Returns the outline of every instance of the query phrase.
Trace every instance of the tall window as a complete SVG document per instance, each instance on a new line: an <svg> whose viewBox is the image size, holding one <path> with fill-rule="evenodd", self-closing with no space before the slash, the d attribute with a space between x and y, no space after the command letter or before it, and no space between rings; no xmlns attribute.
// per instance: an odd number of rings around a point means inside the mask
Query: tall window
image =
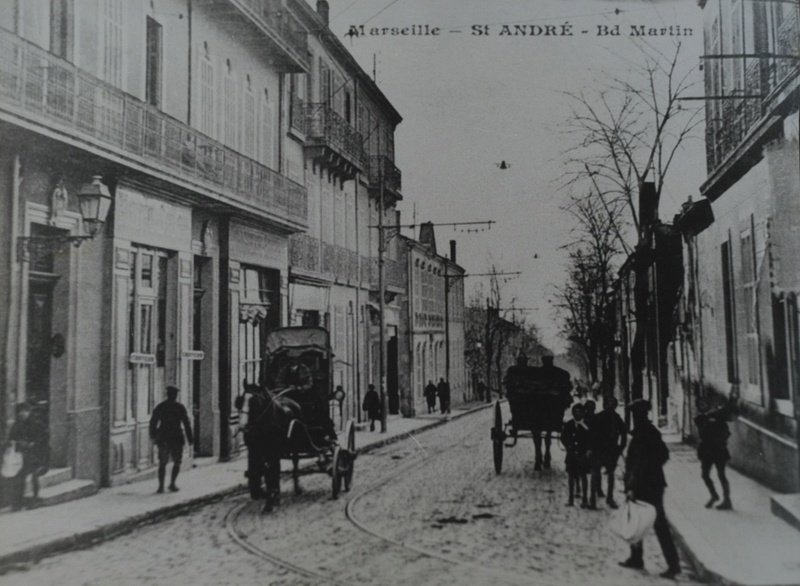
<svg viewBox="0 0 800 586"><path fill-rule="evenodd" d="M752 228L748 228L741 233L740 239L742 270L742 284L747 346L748 374L748 382L752 385L758 385L760 381L760 359L758 333L757 329L756 280L755 251Z"/></svg>
<svg viewBox="0 0 800 586"><path fill-rule="evenodd" d="M224 142L228 146L235 149L238 147L237 142L237 110L236 106L237 102L236 98L237 94L236 90L235 75L230 60L226 60L226 65L224 79L224 102L223 107L224 111L223 122L223 130L222 134Z"/></svg>
<svg viewBox="0 0 800 586"><path fill-rule="evenodd" d="M162 27L158 22L147 16L146 29L146 77L145 100L150 104L157 107L161 105L162 73Z"/></svg>
<svg viewBox="0 0 800 586"><path fill-rule="evenodd" d="M270 168L274 168L274 136L273 109L269 97L268 90L265 89L261 103L260 130L259 140L260 148L259 156L261 163Z"/></svg>
<svg viewBox="0 0 800 586"><path fill-rule="evenodd" d="M72 61L73 16L73 0L51 0L50 37L50 51L60 57Z"/></svg>
<svg viewBox="0 0 800 586"><path fill-rule="evenodd" d="M721 249L721 259L725 328L726 356L727 372L728 382L733 383L738 383L736 340L735 335L733 281L731 252L729 242L727 241L722 243Z"/></svg>
<svg viewBox="0 0 800 586"><path fill-rule="evenodd" d="M280 273L276 270L253 267L242 267L243 287L240 304L239 343L239 356L241 380L253 383L262 381L262 365L264 357L265 343L267 333L280 325Z"/></svg>
<svg viewBox="0 0 800 586"><path fill-rule="evenodd" d="M249 74L245 79L245 85L243 95L243 115L242 138L242 149L245 155L254 159L256 158L256 135L257 131L256 122L256 99L252 88L252 84Z"/></svg>
<svg viewBox="0 0 800 586"><path fill-rule="evenodd" d="M122 87L123 73L122 69L123 63L123 0L104 0L102 7L103 13L103 39L102 78L116 87Z"/></svg>
<svg viewBox="0 0 800 586"><path fill-rule="evenodd" d="M202 53L198 59L199 71L198 113L197 117L198 123L198 128L207 135L213 137L217 136L215 129L215 86L214 69L209 51L208 44L204 43Z"/></svg>

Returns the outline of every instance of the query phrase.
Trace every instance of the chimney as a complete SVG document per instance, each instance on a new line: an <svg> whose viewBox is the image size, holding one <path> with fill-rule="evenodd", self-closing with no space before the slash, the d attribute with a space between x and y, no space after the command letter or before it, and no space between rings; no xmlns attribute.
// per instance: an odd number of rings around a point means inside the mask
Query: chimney
<svg viewBox="0 0 800 586"><path fill-rule="evenodd" d="M453 263L457 263L456 256L456 241L454 240L450 240L450 259Z"/></svg>
<svg viewBox="0 0 800 586"><path fill-rule="evenodd" d="M316 10L323 20L326 25L330 24L329 23L329 4L327 0L317 0L316 6Z"/></svg>

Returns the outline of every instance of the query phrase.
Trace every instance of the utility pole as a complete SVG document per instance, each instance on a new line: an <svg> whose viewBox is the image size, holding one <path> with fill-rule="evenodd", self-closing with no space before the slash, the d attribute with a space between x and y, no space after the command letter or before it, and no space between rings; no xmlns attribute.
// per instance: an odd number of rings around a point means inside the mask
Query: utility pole
<svg viewBox="0 0 800 586"><path fill-rule="evenodd" d="M379 280L379 325L380 329L379 336L379 395L381 407L381 433L387 433L387 407L385 383L386 366L385 361L385 292L384 257L385 251L384 224L383 220L384 214L384 176L383 169L384 161L379 158L379 185L380 189L378 227L379 231L378 254Z"/></svg>

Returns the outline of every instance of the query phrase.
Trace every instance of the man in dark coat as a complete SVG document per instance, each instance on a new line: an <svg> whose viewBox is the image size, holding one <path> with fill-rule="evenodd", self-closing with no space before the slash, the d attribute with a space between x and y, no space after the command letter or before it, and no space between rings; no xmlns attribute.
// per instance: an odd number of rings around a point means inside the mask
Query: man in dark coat
<svg viewBox="0 0 800 586"><path fill-rule="evenodd" d="M424 395L426 399L429 414L436 412L436 406L437 388L433 381L429 381L424 390Z"/></svg>
<svg viewBox="0 0 800 586"><path fill-rule="evenodd" d="M173 465L169 490L173 492L177 492L176 480L179 474L184 444L184 428L189 444L193 444L193 437L191 425L186 408L176 400L180 390L173 386L167 386L167 399L156 406L152 414L149 427L151 439L157 445L159 462L158 469L158 493L163 493L167 463L171 457Z"/></svg>
<svg viewBox="0 0 800 586"><path fill-rule="evenodd" d="M604 399L603 410L592 418L589 424L589 458L591 470L591 485L590 508L594 508L596 504L596 496L604 496L601 489L602 471L604 467L608 475L606 502L609 507L617 509L617 505L613 497L615 471L618 459L627 444L627 431L624 421L616 411L618 403L615 397L608 395Z"/></svg>
<svg viewBox="0 0 800 586"><path fill-rule="evenodd" d="M365 395L362 404L362 409L367 412L367 415L370 421L370 431L375 431L375 421L381 419L382 411L380 398L373 384L369 384L367 393Z"/></svg>
<svg viewBox="0 0 800 586"><path fill-rule="evenodd" d="M450 387L448 382L443 379L445 378L440 378L437 388L437 393L439 397L440 407L440 412L443 414L450 414Z"/></svg>
<svg viewBox="0 0 800 586"><path fill-rule="evenodd" d="M669 451L659 432L647 418L652 406L648 400L638 399L628 405L633 417L634 427L626 458L625 485L628 499L642 501L653 505L657 511L654 529L668 566L667 570L661 573L662 577L673 578L681 572L679 557L665 514L663 503L663 497L666 484L663 467L669 458ZM630 545L630 557L619 565L624 567L640 569L644 567L642 541Z"/></svg>

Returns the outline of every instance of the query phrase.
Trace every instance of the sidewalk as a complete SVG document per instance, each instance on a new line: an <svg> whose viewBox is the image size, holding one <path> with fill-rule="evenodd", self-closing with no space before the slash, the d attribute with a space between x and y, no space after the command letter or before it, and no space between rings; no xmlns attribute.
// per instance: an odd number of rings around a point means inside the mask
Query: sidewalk
<svg viewBox="0 0 800 586"><path fill-rule="evenodd" d="M28 562L75 548L85 547L131 531L140 526L170 517L207 503L246 491L246 458L242 456L234 460L203 465L181 472L179 479L180 493L155 494L156 483L153 479L102 489L93 496L56 505L17 512L0 514L0 573L17 564ZM419 431L440 425L448 421L447 416L426 416L417 418L390 417L386 433L359 430L356 435L356 446L361 453L406 438L410 432ZM450 419L457 418L487 406L473 403L453 410Z"/></svg>
<svg viewBox="0 0 800 586"><path fill-rule="evenodd" d="M709 494L700 476L700 465L693 447L678 443L677 438L664 437L670 446L671 457L665 469L668 485L665 497L666 513L678 541L691 560L700 576L712 583L748 586L767 586L800 585L800 532L771 512L770 497L773 493L767 488L731 469L727 469L734 511L723 511L703 508ZM712 471L712 478L719 489L716 471Z"/></svg>

